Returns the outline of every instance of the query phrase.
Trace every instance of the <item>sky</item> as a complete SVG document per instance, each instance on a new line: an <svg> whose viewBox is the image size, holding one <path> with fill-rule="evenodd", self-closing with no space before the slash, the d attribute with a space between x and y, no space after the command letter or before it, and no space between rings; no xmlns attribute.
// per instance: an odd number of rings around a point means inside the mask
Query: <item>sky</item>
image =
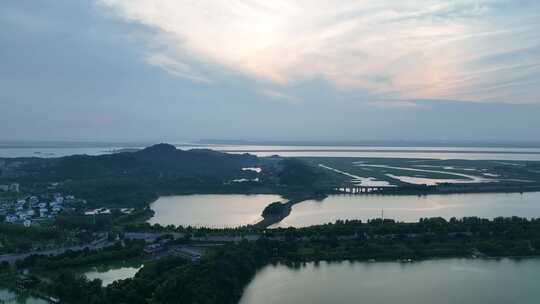
<svg viewBox="0 0 540 304"><path fill-rule="evenodd" d="M404 0L400 1L326 0L91 0L3 0L0 9L0 140L57 140L174 141L206 138L268 140L493 140L537 141L540 133L540 0Z"/></svg>

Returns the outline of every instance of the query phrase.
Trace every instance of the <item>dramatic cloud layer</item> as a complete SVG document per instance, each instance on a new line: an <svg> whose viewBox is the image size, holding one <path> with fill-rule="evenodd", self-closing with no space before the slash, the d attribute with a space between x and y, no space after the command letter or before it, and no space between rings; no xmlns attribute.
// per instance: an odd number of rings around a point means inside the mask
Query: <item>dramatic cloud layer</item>
<svg viewBox="0 0 540 304"><path fill-rule="evenodd" d="M482 0L437 1L433 0L373 1L345 0L335 1L319 0L275 1L257 0L101 0L100 7L126 20L142 24L156 30L146 61L178 76L196 81L211 82L216 69L232 71L255 79L264 95L289 101L297 101L288 91L301 83L324 80L338 90L357 92L383 102L444 99L451 100L524 103L538 102L540 73L540 1Z"/></svg>
<svg viewBox="0 0 540 304"><path fill-rule="evenodd" d="M321 140L409 139L418 140L537 140L540 127L540 1L536 0L375 0L371 1L355 0L167 0L1 0L0 8L0 140L114 140L177 141L202 138Z"/></svg>

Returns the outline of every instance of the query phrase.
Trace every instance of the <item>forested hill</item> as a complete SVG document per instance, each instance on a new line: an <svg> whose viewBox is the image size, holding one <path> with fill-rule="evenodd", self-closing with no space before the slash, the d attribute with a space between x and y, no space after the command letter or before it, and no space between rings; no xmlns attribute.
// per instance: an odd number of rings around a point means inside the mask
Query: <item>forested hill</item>
<svg viewBox="0 0 540 304"><path fill-rule="evenodd" d="M158 144L136 152L127 152L96 156L78 155L59 158L52 162L46 171L51 178L56 177L60 179L77 179L98 178L114 176L137 176L144 179L151 177L152 178L207 177L223 179L236 177L243 167L255 165L259 159L255 156L246 154L240 155L228 154L210 150L179 150L168 144Z"/></svg>
<svg viewBox="0 0 540 304"><path fill-rule="evenodd" d="M260 160L255 156L247 154L237 155L208 150L179 150L168 144L159 144L134 152L126 152L96 156L78 155L51 159L35 158L4 159L4 167L0 174L0 181L16 181L27 187L54 182L59 182L59 190L88 200L91 205L127 207L143 206L162 193L169 194L241 191L236 188L248 187L247 183L230 183L231 180L241 178L253 178L254 171L242 171L242 168L257 165Z"/></svg>

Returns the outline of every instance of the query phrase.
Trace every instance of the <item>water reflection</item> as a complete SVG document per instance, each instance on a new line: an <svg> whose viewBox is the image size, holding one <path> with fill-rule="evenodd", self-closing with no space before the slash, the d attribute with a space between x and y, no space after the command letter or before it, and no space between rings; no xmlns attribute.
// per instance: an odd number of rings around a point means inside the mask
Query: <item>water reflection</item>
<svg viewBox="0 0 540 304"><path fill-rule="evenodd" d="M495 148L473 147L390 147L368 146L266 146L250 145L184 145L177 145L177 147L184 150L197 148L202 149L211 149L225 152L238 153L249 153L259 156L265 156L280 155L286 157L303 157L307 156L318 157L366 157L375 158L379 157L394 158L418 158L441 159L506 160L540 160L540 148ZM96 155L110 153L123 147L89 147L46 147L38 145L34 146L7 147L0 146L0 157L57 157L78 154ZM130 148L142 148L135 146L129 145Z"/></svg>
<svg viewBox="0 0 540 304"><path fill-rule="evenodd" d="M333 222L337 220L358 219L365 221L369 219L379 218L384 210L384 218L391 218L399 221L414 222L426 217L442 217L448 219L452 217L479 216L477 217L491 218L502 216L540 217L540 192L520 193L489 193L433 195L422 196L406 195L399 196L381 195L336 195L330 196L321 202L313 201L306 201L293 206L291 215L272 227L302 227Z"/></svg>
<svg viewBox="0 0 540 304"><path fill-rule="evenodd" d="M200 226L219 228L228 227L236 227L244 225L253 224L260 220L262 212L267 205L273 202L284 200L280 195L249 195L219 194L217 195L187 195L160 197L157 201L150 205L155 214L149 221L150 224L158 223L162 225Z"/></svg>
<svg viewBox="0 0 540 304"><path fill-rule="evenodd" d="M114 281L126 279L134 277L137 272L144 266L139 263L135 263L131 266L119 266L121 265L111 266L93 267L90 271L86 271L84 274L89 280L100 279L102 282L102 286L106 286L112 284Z"/></svg>
<svg viewBox="0 0 540 304"><path fill-rule="evenodd" d="M513 303L536 304L540 294L537 283L540 278L540 259L514 260L507 259L497 260L447 259L439 259L412 263L384 262L369 263L365 262L332 262L309 263L292 268L283 264L270 265L260 270L245 291L239 304L264 304L268 303L277 304L290 303L305 304L334 303L343 304L364 302L365 303L402 303L406 304L429 303L461 303L466 304L487 303L500 304Z"/></svg>

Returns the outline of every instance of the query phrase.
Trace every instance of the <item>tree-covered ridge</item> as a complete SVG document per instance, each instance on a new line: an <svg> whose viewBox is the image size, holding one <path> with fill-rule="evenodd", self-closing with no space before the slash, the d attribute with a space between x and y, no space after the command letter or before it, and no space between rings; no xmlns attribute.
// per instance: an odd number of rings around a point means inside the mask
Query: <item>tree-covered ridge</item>
<svg viewBox="0 0 540 304"><path fill-rule="evenodd" d="M282 169L279 174L279 180L280 184L285 185L290 187L305 188L309 189L313 187L315 183L319 178L319 173L314 168L314 167L303 161L298 159L291 158L289 159L284 159L281 164L282 165Z"/></svg>
<svg viewBox="0 0 540 304"><path fill-rule="evenodd" d="M52 161L44 174L48 174L50 178L79 180L112 177L137 177L143 180L152 179L157 179L209 177L220 179L231 178L238 174L242 167L257 164L257 156L245 154L240 155L234 154L228 154L210 150L180 150L170 144L159 144L134 152L125 152L95 156L77 155L59 158Z"/></svg>
<svg viewBox="0 0 540 304"><path fill-rule="evenodd" d="M59 182L59 190L86 199L90 205L99 206L136 207L145 206L160 194L179 193L242 191L249 186L241 183L231 183L234 179L251 178L254 173L241 168L257 166L261 160L255 156L247 154L230 154L209 150L180 150L170 144L159 144L134 152L124 152L94 156L78 155L50 159L32 158L7 159L5 168L0 174L0 180L17 181L26 187L45 188L52 182Z"/></svg>

